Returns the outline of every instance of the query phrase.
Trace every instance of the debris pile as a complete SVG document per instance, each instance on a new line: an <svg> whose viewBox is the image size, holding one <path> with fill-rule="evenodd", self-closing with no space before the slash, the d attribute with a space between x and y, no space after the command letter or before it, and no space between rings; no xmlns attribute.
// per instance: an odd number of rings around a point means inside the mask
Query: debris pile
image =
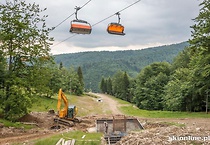
<svg viewBox="0 0 210 145"><path fill-rule="evenodd" d="M146 129L138 132L132 132L127 135L128 136L123 137L120 141L115 144L117 145L143 145L162 144L169 144L173 145L182 144L210 144L210 131L201 128L197 128L192 126L188 127L185 126L183 127L172 125L161 125L158 123L157 122L156 126L155 128L155 123L153 123L151 124L153 128L149 127L150 126L145 124L145 126L148 126L149 129L145 128Z"/></svg>

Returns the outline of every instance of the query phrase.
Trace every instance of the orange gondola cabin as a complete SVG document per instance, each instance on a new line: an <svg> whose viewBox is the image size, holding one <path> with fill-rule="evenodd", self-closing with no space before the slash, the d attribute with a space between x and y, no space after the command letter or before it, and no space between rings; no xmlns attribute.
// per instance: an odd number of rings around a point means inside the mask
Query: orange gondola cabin
<svg viewBox="0 0 210 145"><path fill-rule="evenodd" d="M121 35L125 35L124 30L124 26L120 25L122 24L114 23L110 23L107 28L107 32L110 34Z"/></svg>
<svg viewBox="0 0 210 145"><path fill-rule="evenodd" d="M110 34L121 35L125 35L124 30L124 26L120 24L120 15L119 17L120 13L118 11L116 14L118 17L118 23L110 23L107 28L107 32Z"/></svg>
<svg viewBox="0 0 210 145"><path fill-rule="evenodd" d="M90 34L92 30L91 25L87 22L83 20L74 20L72 21L71 22L71 26L70 31L71 33L84 34Z"/></svg>
<svg viewBox="0 0 210 145"><path fill-rule="evenodd" d="M72 21L71 22L70 31L71 33L82 34L90 34L92 30L91 26L88 22L83 20L79 20L77 17L77 14L78 10L82 9L79 7L74 8L76 9L75 15L76 19Z"/></svg>

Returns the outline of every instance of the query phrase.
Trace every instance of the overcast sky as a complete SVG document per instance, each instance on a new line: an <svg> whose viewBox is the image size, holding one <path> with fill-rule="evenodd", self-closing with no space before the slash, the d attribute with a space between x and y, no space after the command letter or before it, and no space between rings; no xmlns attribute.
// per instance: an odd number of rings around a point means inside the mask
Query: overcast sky
<svg viewBox="0 0 210 145"><path fill-rule="evenodd" d="M106 30L109 23L119 21L116 15L96 25L95 24L123 9L138 0L92 0L84 7L78 11L78 18L86 21L93 25L91 34L89 35L82 35L82 34L74 36L69 31L70 23L75 17L74 15L67 20L49 34L55 39L54 44L51 48L51 53L53 54L70 53L88 51L96 51L109 50L107 51L123 50L140 49L155 46L164 45L182 42L188 40L191 36L191 27L194 23L192 19L199 15L199 4L202 0L142 0L136 4L121 12L121 23L125 28L125 36L112 35L108 34ZM47 19L47 26L52 27L57 25L69 16L75 12L75 6L82 6L89 0L61 0L57 1L53 0L50 1L46 0L25 0L28 2L33 2L40 4L41 8L47 8L45 14L50 15ZM63 41L70 37L67 41Z"/></svg>

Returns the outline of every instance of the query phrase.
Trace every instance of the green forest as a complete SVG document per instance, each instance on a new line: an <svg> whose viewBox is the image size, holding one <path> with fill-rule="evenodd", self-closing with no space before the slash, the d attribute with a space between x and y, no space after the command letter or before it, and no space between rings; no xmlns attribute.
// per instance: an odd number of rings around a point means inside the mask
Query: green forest
<svg viewBox="0 0 210 145"><path fill-rule="evenodd" d="M82 69L84 77L85 87L87 90L91 90L95 92L99 92L100 91L99 87L99 83L102 77L109 77L113 76L118 70L125 71L132 77L136 77L140 71L142 69L146 66L154 62L167 62L171 63L176 56L187 46L190 45L186 42L182 42L184 43L174 44L170 45L144 49L140 50L115 51L113 52L109 51L93 52L85 52L66 54L54 55L55 62L58 64L63 63L61 64L67 68L72 67L76 69L80 66Z"/></svg>
<svg viewBox="0 0 210 145"><path fill-rule="evenodd" d="M200 5L201 9L199 15L194 19L194 25L191 26L192 32L191 37L188 42L183 43L140 50L121 51L111 52L87 52L72 54L66 54L50 56L50 48L53 38L49 37L49 32L53 29L46 26L46 21L47 15L38 15L47 9L41 9L37 4L27 4L23 1L18 0L14 0L14 3L7 0L5 5L0 4L0 103L0 115L9 120L15 120L28 112L34 101L39 97L49 97L58 92L60 87L65 91L77 95L81 95L86 91L99 91L110 94L118 98L131 102L141 109L154 110L187 111L208 111L209 106L210 74L210 5L209 0L204 0Z"/></svg>

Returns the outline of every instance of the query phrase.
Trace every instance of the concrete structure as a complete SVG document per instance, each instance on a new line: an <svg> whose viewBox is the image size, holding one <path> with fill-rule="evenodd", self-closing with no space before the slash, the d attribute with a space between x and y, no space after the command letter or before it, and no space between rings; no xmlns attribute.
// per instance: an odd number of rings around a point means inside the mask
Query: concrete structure
<svg viewBox="0 0 210 145"><path fill-rule="evenodd" d="M124 136L128 134L127 133L131 131L135 131L144 129L137 118L132 117L120 116L114 116L111 118L106 118L98 119L96 120L96 124L97 132L101 132L104 133L104 137L108 144L116 143L118 141Z"/></svg>

